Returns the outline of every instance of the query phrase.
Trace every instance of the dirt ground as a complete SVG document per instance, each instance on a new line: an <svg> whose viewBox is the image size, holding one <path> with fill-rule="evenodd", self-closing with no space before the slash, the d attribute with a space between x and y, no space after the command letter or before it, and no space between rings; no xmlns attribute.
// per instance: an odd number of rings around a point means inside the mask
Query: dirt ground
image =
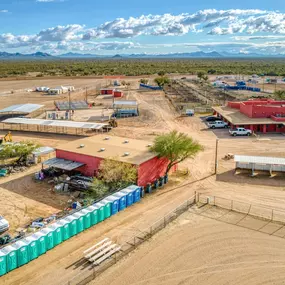
<svg viewBox="0 0 285 285"><path fill-rule="evenodd" d="M256 284L284 284L285 273L283 269L285 265L285 240L277 237L240 227L187 212L183 214L171 224L128 256L105 272L90 284L111 285L145 284L152 285L162 284L167 285L195 284L204 285L215 284L220 285L237 284L241 285Z"/></svg>
<svg viewBox="0 0 285 285"><path fill-rule="evenodd" d="M33 177L35 172L39 171L41 165L36 166L32 167L26 172L13 174L7 177L0 179L0 202L1 200L0 214L4 216L10 223L10 232L14 233L16 229L20 228L32 220L39 217L46 217L59 211L64 209L66 207L66 203L70 197L56 194L51 190L51 186L44 182L34 182ZM35 141L44 146L56 147L57 145L71 140L78 139L78 137L72 136L66 136L47 134L39 134L15 132L13 134L13 141L18 142L16 141L28 140ZM0 137L4 136L6 132L0 132Z"/></svg>
<svg viewBox="0 0 285 285"><path fill-rule="evenodd" d="M183 162L180 166L181 171L188 168L190 175L173 177L171 182L164 188L146 197L139 203L96 226L65 242L38 259L0 278L3 284L15 285L22 284L65 284L75 275L80 274L82 268L74 265L83 255L83 251L93 245L104 237L108 237L118 243L124 242L135 233L148 227L162 216L178 206L197 191L246 201L250 201L279 209L285 209L285 178L272 179L262 175L252 179L247 175L233 175L234 161L223 161L224 155L228 153L254 155L254 154L285 157L284 150L285 142L281 135L258 140L254 137L246 138L229 138L225 133L221 134L218 151L219 164L217 176L213 175L214 168L215 148L217 137L215 133L206 129L204 124L199 117L180 118L162 93L156 92L139 93L131 89L128 99L135 99L139 101L140 116L136 118L131 118L119 120L119 127L111 131L113 134L131 138L152 139L157 135L174 129L188 134L199 141L206 148L194 159ZM149 279L150 284L156 284L150 275L155 274L159 279L161 271L164 276L157 283L174 284L179 279L178 275L185 276L192 264L194 268L203 270L215 271L222 279L223 273L220 265L230 263L224 272L243 272L249 264L259 264L246 274L247 278L242 279L235 284L241 284L257 275L270 277L262 272L262 265L275 271L276 267L264 261L280 260L285 262L281 256L284 240L270 242L269 237L263 237L226 225L221 225L211 221L204 220L200 222L192 221L189 229L187 225L179 227L177 235L181 238L165 238L162 233L162 239L157 237L160 252L169 253L167 257L174 259L174 266L181 265L182 270L173 277L174 283L167 283L168 272L178 271L171 264L170 259L166 262L160 259L156 260L155 250L152 255L153 259L150 263L155 268L148 273L142 268L136 272L136 276L142 276L141 280ZM139 283L139 279L134 278L127 266L121 268L118 284L134 284ZM205 283L209 275L205 274L197 275L193 269L192 273L195 278L206 278L193 280L198 284L211 284L218 281L213 276L213 282ZM250 245L257 245L249 255L243 248L250 250ZM98 284L110 284L107 277L101 280ZM125 283L120 278L127 275L131 275ZM216 249L220 249L211 254L206 257L206 252ZM186 258L190 260L187 268L183 264ZM178 254L175 248L179 245L183 249ZM240 266L236 271L232 269L235 263ZM210 264L208 268L202 269L204 263ZM185 281L179 280L184 284L190 284ZM211 264L218 266L210 268ZM226 274L230 279L232 274ZM14 190L7 190L11 194ZM225 242L228 246L222 247ZM275 252L278 258L274 259ZM234 252L239 252L235 257ZM180 253L186 253L185 257ZM212 236L214 243L212 247ZM271 256L270 250L274 252ZM155 262L160 260L161 264ZM43 204L48 205L48 201Z"/></svg>

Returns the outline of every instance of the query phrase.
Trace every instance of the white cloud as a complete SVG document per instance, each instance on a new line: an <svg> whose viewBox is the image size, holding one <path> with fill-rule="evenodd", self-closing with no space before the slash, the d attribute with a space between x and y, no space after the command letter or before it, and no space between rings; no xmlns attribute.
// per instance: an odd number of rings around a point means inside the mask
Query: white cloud
<svg viewBox="0 0 285 285"><path fill-rule="evenodd" d="M93 38L97 39L104 38L129 38L141 35L157 35L155 36L163 35L174 36L188 34L190 31L197 32L197 27L202 25L206 28L217 25L225 21L226 22L233 21L237 19L254 15L262 15L267 13L266 11L258 10L241 10L237 9L225 10L218 10L212 9L210 10L203 10L193 14L184 13L179 15L163 14L165 15L143 15L137 18L131 17L129 19L119 18L103 24L98 27L88 30L84 35L83 39L88 40ZM238 26L230 28L235 32L240 31L240 28Z"/></svg>
<svg viewBox="0 0 285 285"><path fill-rule="evenodd" d="M0 10L0 13L8 13L10 11L6 10Z"/></svg>

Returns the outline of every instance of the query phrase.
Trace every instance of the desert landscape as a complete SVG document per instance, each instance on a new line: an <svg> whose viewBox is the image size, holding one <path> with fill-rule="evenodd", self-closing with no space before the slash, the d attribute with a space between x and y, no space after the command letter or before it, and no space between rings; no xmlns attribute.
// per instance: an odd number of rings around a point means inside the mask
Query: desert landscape
<svg viewBox="0 0 285 285"><path fill-rule="evenodd" d="M126 137L153 140L154 136L173 130L185 133L197 140L204 146L204 150L193 159L188 159L180 164L178 173L171 175L169 185L147 196L139 203L100 224L61 244L55 249L28 264L1 277L2 284L67 284L87 269L76 264L83 256L83 251L105 237L111 238L118 244L122 244L135 234L150 226L192 196L197 192L260 205L274 209L285 210L284 176L272 179L265 175L253 178L247 173L234 175L234 160L223 160L228 153L236 154L284 157L284 140L281 134L266 134L261 137L229 137L226 130L209 130L202 118L205 114L197 114L193 117L181 116L162 91L141 92L138 88L138 78L129 78L132 87L127 94L127 100L138 100L140 116L118 120L119 127L112 129L109 134ZM164 230L136 251L100 276L93 284L164 284L210 284L237 282L244 285L249 280L256 285L261 279L266 283L282 280L280 276L284 261L282 257L283 239L231 225L195 214L189 210ZM30 220L42 216L47 216L65 208L68 197L53 192L48 185L33 181L32 176L41 166L32 167L28 172L9 176L1 179L1 214L10 220L12 232ZM26 139L39 141L42 145L54 147L65 142L79 138L75 136L71 136L39 133L13 132L14 141ZM24 98L30 102L52 104L52 101L36 93L38 99ZM10 104L15 104L22 93L7 95ZM216 142L219 138L217 157L218 161L217 175L214 175ZM7 101L3 99L1 108L6 107ZM81 86L88 84L88 80L84 79ZM91 99L96 101L96 96L89 95ZM55 81L55 85L60 85L61 80ZM31 86L25 81L23 87ZM96 84L103 84L98 78Z"/></svg>

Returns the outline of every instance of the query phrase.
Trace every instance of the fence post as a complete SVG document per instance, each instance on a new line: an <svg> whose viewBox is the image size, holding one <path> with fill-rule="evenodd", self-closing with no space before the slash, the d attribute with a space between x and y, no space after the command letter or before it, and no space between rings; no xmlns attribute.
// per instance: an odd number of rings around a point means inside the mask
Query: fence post
<svg viewBox="0 0 285 285"><path fill-rule="evenodd" d="M134 236L134 248L136 248L136 238Z"/></svg>
<svg viewBox="0 0 285 285"><path fill-rule="evenodd" d="M272 209L271 221L273 221L274 214L274 210Z"/></svg>
<svg viewBox="0 0 285 285"><path fill-rule="evenodd" d="M214 197L214 207L215 205L215 195Z"/></svg>
<svg viewBox="0 0 285 285"><path fill-rule="evenodd" d="M164 229L166 226L166 217L164 217Z"/></svg>
<svg viewBox="0 0 285 285"><path fill-rule="evenodd" d="M150 236L152 236L152 225L150 228Z"/></svg>
<svg viewBox="0 0 285 285"><path fill-rule="evenodd" d="M233 200L231 200L231 210L233 210Z"/></svg>

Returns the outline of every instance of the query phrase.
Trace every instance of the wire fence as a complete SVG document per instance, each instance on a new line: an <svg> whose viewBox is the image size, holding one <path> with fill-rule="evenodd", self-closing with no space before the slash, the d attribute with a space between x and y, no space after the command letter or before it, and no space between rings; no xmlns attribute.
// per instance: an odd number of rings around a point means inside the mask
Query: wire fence
<svg viewBox="0 0 285 285"><path fill-rule="evenodd" d="M237 212L241 213L255 217L268 220L269 221L285 224L285 211L273 209L262 205L234 200L215 196L209 196L205 194L197 193L196 201L203 204L207 204L223 208L228 210Z"/></svg>
<svg viewBox="0 0 285 285"><path fill-rule="evenodd" d="M183 213L188 210L191 206L195 204L195 196L194 196L184 202L162 218L158 220L145 230L139 232L121 245L121 250L115 254L99 266L93 266L92 264L88 266L77 275L70 279L66 285L83 285L87 284L97 277L107 269L116 263L135 249L140 245L151 238L154 235L164 228L170 223Z"/></svg>

